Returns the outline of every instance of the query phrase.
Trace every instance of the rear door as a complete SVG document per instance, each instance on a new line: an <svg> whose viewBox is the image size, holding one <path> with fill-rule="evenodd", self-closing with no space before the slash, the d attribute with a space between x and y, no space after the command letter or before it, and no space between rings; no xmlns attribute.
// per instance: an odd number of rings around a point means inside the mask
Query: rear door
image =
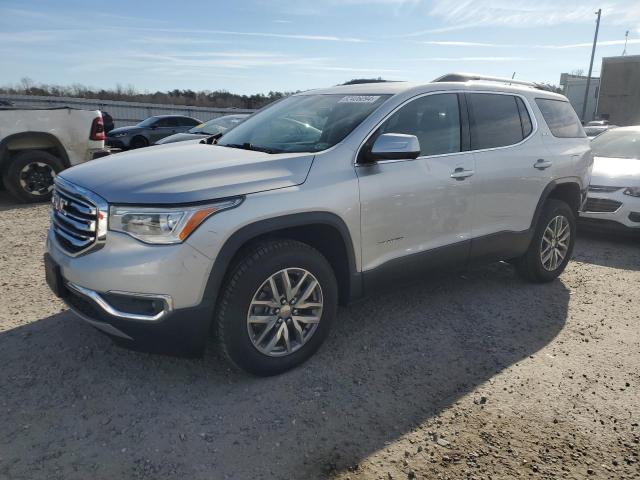
<svg viewBox="0 0 640 480"><path fill-rule="evenodd" d="M551 171L555 178L579 177L583 180L589 177L589 169L593 162L590 147L590 143L575 111L569 102L564 100L548 98L536 98L535 102L544 120L542 139L547 149L547 158L552 164ZM586 183L583 188L587 187Z"/></svg>
<svg viewBox="0 0 640 480"><path fill-rule="evenodd" d="M536 134L538 127L532 107L525 96L495 92L479 93L466 93L470 120L471 148L474 152L476 165L473 227L472 256L479 257L508 248L514 233L528 231L540 196L553 177L545 156L546 150L540 135Z"/></svg>

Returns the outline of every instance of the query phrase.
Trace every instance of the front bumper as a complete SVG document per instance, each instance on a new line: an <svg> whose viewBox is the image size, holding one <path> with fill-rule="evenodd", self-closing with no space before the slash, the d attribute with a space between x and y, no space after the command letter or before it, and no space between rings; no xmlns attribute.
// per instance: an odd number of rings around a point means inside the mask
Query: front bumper
<svg viewBox="0 0 640 480"><path fill-rule="evenodd" d="M623 193L624 187L614 192L589 192L585 206L585 211L580 212L580 217L592 223L610 224L612 222L631 229L640 229L640 197L634 197ZM592 211L602 209L613 210L611 211Z"/></svg>
<svg viewBox="0 0 640 480"><path fill-rule="evenodd" d="M134 349L158 353L192 356L201 354L206 344L213 312L213 300L205 297L205 287L209 277L212 261L186 243L174 245L147 245L125 235L110 231L108 240L103 247L88 254L74 257L66 254L57 242L54 234L50 232L47 241L47 253L59 272L61 288L56 292L74 312L87 322L109 335L117 343Z"/></svg>
<svg viewBox="0 0 640 480"><path fill-rule="evenodd" d="M105 141L105 144L110 147L122 149L127 149L129 145L129 137L127 136L125 137L107 137Z"/></svg>

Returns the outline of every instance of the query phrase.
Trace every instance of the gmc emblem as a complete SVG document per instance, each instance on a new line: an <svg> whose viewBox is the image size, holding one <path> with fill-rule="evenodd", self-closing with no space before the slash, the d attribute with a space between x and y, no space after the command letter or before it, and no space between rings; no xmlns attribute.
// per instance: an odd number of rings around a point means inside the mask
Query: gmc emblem
<svg viewBox="0 0 640 480"><path fill-rule="evenodd" d="M58 195L54 193L52 197L52 206L54 210L58 212L63 213L66 206L67 206L68 202L64 199Z"/></svg>

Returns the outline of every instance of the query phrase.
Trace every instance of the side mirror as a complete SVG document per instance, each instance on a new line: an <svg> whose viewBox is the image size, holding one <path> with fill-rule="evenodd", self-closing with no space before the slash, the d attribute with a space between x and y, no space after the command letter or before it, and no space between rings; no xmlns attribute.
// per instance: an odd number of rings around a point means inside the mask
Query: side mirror
<svg viewBox="0 0 640 480"><path fill-rule="evenodd" d="M387 133L379 136L374 143L368 156L369 161L409 159L416 159L420 154L420 144L418 138L413 135L391 133Z"/></svg>

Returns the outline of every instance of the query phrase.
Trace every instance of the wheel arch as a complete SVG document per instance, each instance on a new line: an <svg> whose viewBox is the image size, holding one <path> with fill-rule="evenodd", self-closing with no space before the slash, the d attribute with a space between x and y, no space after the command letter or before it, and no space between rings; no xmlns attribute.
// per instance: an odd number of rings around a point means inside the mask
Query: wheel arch
<svg viewBox="0 0 640 480"><path fill-rule="evenodd" d="M54 135L48 132L31 131L27 132L22 132L10 135L0 141L0 170L4 172L9 164L12 152L18 152L28 150L43 150L51 153L62 161L64 168L70 168L70 162L66 150L58 138Z"/></svg>
<svg viewBox="0 0 640 480"><path fill-rule="evenodd" d="M356 267L356 259L350 232L343 220L335 214L327 212L306 212L267 219L244 226L231 235L223 245L214 262L205 290L204 298L215 306L223 283L233 266L249 247L263 240L275 238L291 238L310 245L318 250L328 260L334 271L338 285L340 303L347 303L352 299L362 295L362 283L361 276Z"/></svg>
<svg viewBox="0 0 640 480"><path fill-rule="evenodd" d="M546 201L551 198L563 201L568 204L577 217L582 201L582 191L580 179L571 177L551 181L545 188L538 202L531 224L531 232L535 229L543 208Z"/></svg>

